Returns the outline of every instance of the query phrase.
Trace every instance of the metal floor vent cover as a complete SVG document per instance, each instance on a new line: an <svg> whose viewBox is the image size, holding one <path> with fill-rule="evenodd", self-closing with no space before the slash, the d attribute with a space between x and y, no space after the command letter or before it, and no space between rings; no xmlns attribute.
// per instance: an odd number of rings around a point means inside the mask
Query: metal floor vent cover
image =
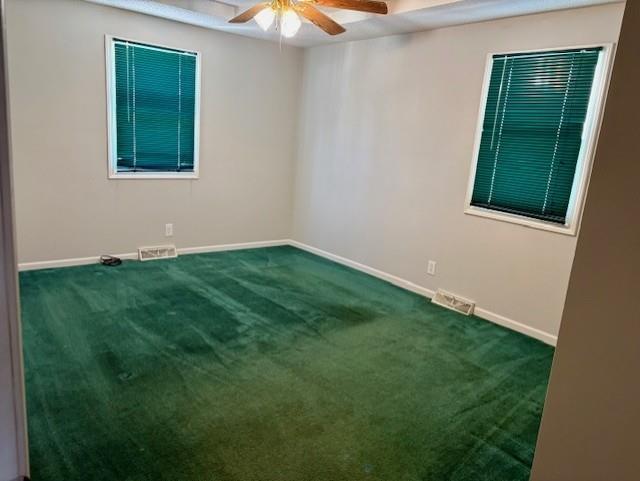
<svg viewBox="0 0 640 481"><path fill-rule="evenodd" d="M177 258L177 251L175 245L166 245L164 246L158 246L142 247L138 248L138 257L140 261L156 260L158 259Z"/></svg>
<svg viewBox="0 0 640 481"><path fill-rule="evenodd" d="M475 306L475 302L469 300L448 292L441 289L438 289L436 293L432 299L432 303L455 311L467 315L473 314Z"/></svg>

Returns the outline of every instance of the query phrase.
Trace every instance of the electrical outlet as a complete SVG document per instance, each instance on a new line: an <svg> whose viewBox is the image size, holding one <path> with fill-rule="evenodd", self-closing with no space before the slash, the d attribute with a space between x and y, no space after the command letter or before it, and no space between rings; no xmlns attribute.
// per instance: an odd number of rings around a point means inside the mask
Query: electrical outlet
<svg viewBox="0 0 640 481"><path fill-rule="evenodd" d="M170 237L173 236L173 225L172 223L169 223L165 224L165 235L166 237Z"/></svg>
<svg viewBox="0 0 640 481"><path fill-rule="evenodd" d="M428 274L434 276L436 272L436 261L430 260L428 261L427 272Z"/></svg>

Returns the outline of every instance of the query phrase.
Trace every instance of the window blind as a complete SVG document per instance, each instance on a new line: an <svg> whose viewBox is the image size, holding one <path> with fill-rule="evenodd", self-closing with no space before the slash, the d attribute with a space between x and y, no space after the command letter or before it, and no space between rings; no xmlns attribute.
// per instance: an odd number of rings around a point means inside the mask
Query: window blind
<svg viewBox="0 0 640 481"><path fill-rule="evenodd" d="M483 123L471 205L530 217L561 224L565 223L582 142L582 136L593 84L595 71L602 48L589 48L548 52L501 55L494 55Z"/></svg>
<svg viewBox="0 0 640 481"><path fill-rule="evenodd" d="M114 39L115 69L117 153L117 172L192 172L194 168L194 143L196 88L196 54L124 41Z"/></svg>

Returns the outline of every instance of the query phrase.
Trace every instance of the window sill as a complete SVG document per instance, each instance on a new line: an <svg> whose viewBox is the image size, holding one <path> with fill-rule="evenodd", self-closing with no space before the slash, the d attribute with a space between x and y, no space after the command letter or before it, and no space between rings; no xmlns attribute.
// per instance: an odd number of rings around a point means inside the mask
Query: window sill
<svg viewBox="0 0 640 481"><path fill-rule="evenodd" d="M520 225L530 228L547 231L570 236L576 236L576 225L562 225L526 217L515 214L511 214L482 208L473 206L469 206L464 210L465 214L477 216Z"/></svg>
<svg viewBox="0 0 640 481"><path fill-rule="evenodd" d="M108 178L113 180L132 179L159 179L174 180L178 179L187 180L197 180L199 177L198 173L194 172L177 173L173 172L161 173L160 172L154 173L129 173L122 172L118 173L110 173Z"/></svg>

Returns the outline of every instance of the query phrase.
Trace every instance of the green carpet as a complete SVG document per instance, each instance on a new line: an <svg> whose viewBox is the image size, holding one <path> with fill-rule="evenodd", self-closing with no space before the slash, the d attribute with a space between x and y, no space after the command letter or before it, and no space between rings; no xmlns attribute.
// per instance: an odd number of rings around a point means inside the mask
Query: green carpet
<svg viewBox="0 0 640 481"><path fill-rule="evenodd" d="M426 299L369 276L288 246L189 256L147 263L127 262L116 269L97 265L21 273L21 284L32 475L33 481L344 481L512 481L528 479L553 351L549 346L476 318L468 318L430 304Z"/></svg>

